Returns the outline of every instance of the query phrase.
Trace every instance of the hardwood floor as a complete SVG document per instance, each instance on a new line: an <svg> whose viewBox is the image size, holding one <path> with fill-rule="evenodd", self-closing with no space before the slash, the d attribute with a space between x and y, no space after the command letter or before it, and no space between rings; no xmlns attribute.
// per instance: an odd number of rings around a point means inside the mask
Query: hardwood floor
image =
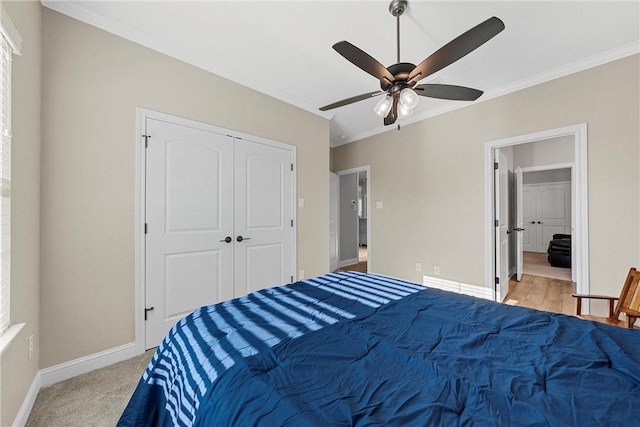
<svg viewBox="0 0 640 427"><path fill-rule="evenodd" d="M367 261L363 261L356 264L351 265L342 267L335 271L355 271L363 273L367 273Z"/></svg>
<svg viewBox="0 0 640 427"><path fill-rule="evenodd" d="M368 269L367 260L367 246L363 247L359 247L359 262L356 264L345 266L335 271L355 271L363 273L367 273L367 267Z"/></svg>
<svg viewBox="0 0 640 427"><path fill-rule="evenodd" d="M575 315L575 299L569 295L575 291L575 283L568 281L524 274L520 283L512 278L509 285L510 290L504 300L505 303L542 310L570 315Z"/></svg>
<svg viewBox="0 0 640 427"><path fill-rule="evenodd" d="M524 274L521 281L519 282L512 278L509 285L509 292L505 298L504 302L511 300L510 304L542 310L570 315L574 315L576 302L570 295L575 289L575 284L567 280L561 280L557 278L536 276L527 274ZM354 271L367 273L367 247L361 247L359 253L359 263L340 268L335 271Z"/></svg>

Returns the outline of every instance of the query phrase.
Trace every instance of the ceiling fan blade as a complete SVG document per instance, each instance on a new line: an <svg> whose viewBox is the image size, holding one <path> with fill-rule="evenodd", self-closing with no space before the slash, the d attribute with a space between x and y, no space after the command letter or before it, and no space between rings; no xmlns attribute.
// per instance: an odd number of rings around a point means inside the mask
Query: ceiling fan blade
<svg viewBox="0 0 640 427"><path fill-rule="evenodd" d="M360 101L366 99L382 94L387 93L383 91L374 91L349 98L327 105L320 108L321 111L326 111Z"/></svg>
<svg viewBox="0 0 640 427"><path fill-rule="evenodd" d="M418 95L434 98L451 100L468 101L474 101L480 97L483 93L483 91L467 87L441 84L421 84L423 85L418 85L413 88Z"/></svg>
<svg viewBox="0 0 640 427"><path fill-rule="evenodd" d="M464 33L439 49L418 65L411 73L408 80L410 84L418 81L444 68L465 56L485 43L502 31L505 27L504 23L497 17L492 17Z"/></svg>
<svg viewBox="0 0 640 427"><path fill-rule="evenodd" d="M380 80L387 80L389 83L394 82L395 78L382 64L362 50L347 41L341 41L333 45L333 48L345 58L352 63L366 72Z"/></svg>
<svg viewBox="0 0 640 427"><path fill-rule="evenodd" d="M394 96L393 101L392 107L388 114L384 119L384 124L385 126L393 124L397 120L398 112L397 113L398 99L400 99L396 96Z"/></svg>

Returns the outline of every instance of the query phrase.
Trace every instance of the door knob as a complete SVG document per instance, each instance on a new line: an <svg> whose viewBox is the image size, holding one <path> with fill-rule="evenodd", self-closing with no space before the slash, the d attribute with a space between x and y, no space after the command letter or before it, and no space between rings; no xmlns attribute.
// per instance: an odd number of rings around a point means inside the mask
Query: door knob
<svg viewBox="0 0 640 427"><path fill-rule="evenodd" d="M229 236L228 236L224 239L219 241L221 242L230 243L232 240L233 239Z"/></svg>
<svg viewBox="0 0 640 427"><path fill-rule="evenodd" d="M249 240L252 238L247 238L240 235L239 236L238 235L236 239L238 243L239 242L242 242L244 240Z"/></svg>

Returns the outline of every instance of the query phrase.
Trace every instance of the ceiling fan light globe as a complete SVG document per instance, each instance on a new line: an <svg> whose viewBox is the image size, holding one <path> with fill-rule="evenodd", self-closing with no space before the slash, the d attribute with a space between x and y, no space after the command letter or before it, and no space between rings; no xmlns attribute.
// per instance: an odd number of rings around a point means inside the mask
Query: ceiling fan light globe
<svg viewBox="0 0 640 427"><path fill-rule="evenodd" d="M374 108L374 112L379 116L383 118L386 117L391 109L392 105L392 98L388 95L383 98L376 104Z"/></svg>
<svg viewBox="0 0 640 427"><path fill-rule="evenodd" d="M414 112L412 108L408 108L404 105L400 103L398 105L398 118L402 119L411 116Z"/></svg>
<svg viewBox="0 0 640 427"><path fill-rule="evenodd" d="M419 97L415 91L409 88L406 88L401 91L399 98L399 104L409 110L413 110L417 106L419 102Z"/></svg>

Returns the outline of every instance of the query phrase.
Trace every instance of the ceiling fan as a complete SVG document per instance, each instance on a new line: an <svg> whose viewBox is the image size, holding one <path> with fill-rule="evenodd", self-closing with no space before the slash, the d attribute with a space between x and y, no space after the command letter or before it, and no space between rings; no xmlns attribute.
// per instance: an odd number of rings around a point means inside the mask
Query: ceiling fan
<svg viewBox="0 0 640 427"><path fill-rule="evenodd" d="M411 115L419 100L418 95L435 98L452 100L473 101L482 95L483 91L461 86L431 83L415 85L421 80L453 63L479 47L505 29L504 23L498 17L492 17L467 31L442 47L416 66L412 63L400 62L400 18L407 6L407 0L392 0L389 6L389 12L397 18L397 63L386 67L365 52L347 41L341 41L333 45L333 49L362 70L379 79L382 90L359 95L330 104L320 108L322 112L381 95L387 95L375 105L374 112L384 118L384 125L391 125L399 118Z"/></svg>

